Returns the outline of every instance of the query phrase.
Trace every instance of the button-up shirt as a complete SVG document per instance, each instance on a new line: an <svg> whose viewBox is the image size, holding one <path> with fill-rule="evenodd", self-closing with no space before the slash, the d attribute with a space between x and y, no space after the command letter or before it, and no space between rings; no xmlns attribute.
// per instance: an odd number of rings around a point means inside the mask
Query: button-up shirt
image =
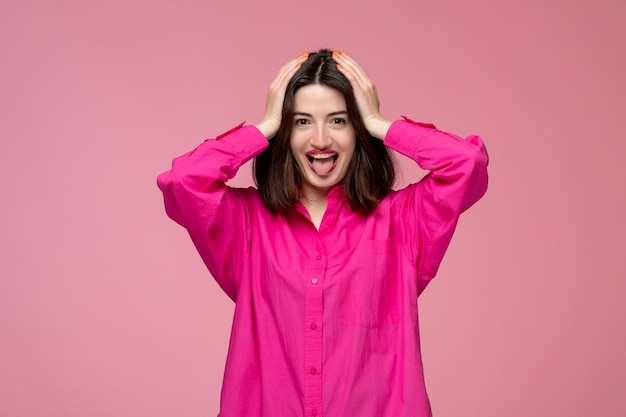
<svg viewBox="0 0 626 417"><path fill-rule="evenodd" d="M418 296L435 275L456 226L459 215L483 195L487 185L487 153L479 136L462 138L405 118L393 123L383 143L409 157L429 172L421 181L387 195L371 213L350 209L342 185L332 187L319 229L314 226L306 209L299 203L286 213L274 212L263 206L256 188L231 188L225 184L245 163L268 147L268 141L255 127L241 125L214 139L207 140L193 151L175 159L171 170L158 176L168 216L186 228L213 277L236 304L222 391L220 417L362 416L369 417L431 416L424 380L418 326Z"/></svg>

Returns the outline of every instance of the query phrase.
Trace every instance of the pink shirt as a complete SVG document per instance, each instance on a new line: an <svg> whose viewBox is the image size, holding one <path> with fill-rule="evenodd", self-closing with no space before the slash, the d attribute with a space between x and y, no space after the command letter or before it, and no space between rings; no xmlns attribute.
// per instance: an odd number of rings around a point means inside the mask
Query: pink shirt
<svg viewBox="0 0 626 417"><path fill-rule="evenodd" d="M334 187L328 197L328 206L318 231L306 211L299 203L287 215L273 213L263 205L255 188L230 188L224 184L246 162L268 147L267 139L254 127L241 125L213 140L207 140L193 151L173 160L173 169L158 176L168 216L186 228L213 277L236 304L222 391L220 417L290 417L294 416L375 417L431 416L430 407L424 383L418 326L418 296L435 275L456 226L459 215L483 195L487 186L487 154L481 139L474 135L465 140L426 124L416 123L406 119L394 122L385 139L385 144L409 157L431 172L421 181L388 195L370 215L351 210L341 186Z"/></svg>

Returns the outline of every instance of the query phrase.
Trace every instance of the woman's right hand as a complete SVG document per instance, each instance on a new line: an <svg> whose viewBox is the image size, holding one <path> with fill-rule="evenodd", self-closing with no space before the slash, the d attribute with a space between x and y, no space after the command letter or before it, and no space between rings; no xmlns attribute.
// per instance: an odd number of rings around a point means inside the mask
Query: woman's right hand
<svg viewBox="0 0 626 417"><path fill-rule="evenodd" d="M282 114L282 110L286 88L293 75L308 58L308 52L306 52L285 64L278 72L275 78L270 85L266 101L265 110L265 114L261 121L255 125L263 134L268 139L274 136L277 132L280 125Z"/></svg>

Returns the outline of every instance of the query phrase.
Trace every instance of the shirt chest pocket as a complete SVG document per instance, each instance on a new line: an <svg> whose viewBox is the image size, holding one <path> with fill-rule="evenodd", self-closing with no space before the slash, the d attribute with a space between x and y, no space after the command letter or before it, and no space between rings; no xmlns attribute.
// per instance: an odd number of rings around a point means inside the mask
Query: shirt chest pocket
<svg viewBox="0 0 626 417"><path fill-rule="evenodd" d="M402 296L402 286L393 255L390 248L388 240L370 240L361 242L349 258L340 284L340 320L343 324L366 327L378 327L396 323L401 320L402 308L401 304Z"/></svg>

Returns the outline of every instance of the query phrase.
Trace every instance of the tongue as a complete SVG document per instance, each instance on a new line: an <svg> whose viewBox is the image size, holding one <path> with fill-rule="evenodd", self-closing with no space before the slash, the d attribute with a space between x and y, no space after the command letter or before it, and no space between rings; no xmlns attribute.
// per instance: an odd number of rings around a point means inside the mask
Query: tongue
<svg viewBox="0 0 626 417"><path fill-rule="evenodd" d="M332 170L334 163L333 158L327 158L323 159L314 159L312 163L313 168L317 174L322 175L326 175Z"/></svg>

